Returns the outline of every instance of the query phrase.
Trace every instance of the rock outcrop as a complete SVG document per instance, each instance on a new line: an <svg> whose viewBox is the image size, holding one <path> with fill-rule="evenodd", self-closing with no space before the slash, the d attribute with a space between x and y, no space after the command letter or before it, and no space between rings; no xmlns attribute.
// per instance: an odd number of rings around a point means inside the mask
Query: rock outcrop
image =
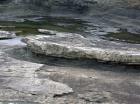
<svg viewBox="0 0 140 104"><path fill-rule="evenodd" d="M103 40L96 40L98 41L92 40L90 40L78 34L59 33L55 34L57 35L48 36L42 35L34 36L30 36L23 39L23 40L34 52L47 55L50 56L62 57L67 58L81 58L96 59L105 61L109 61L126 63L139 64L140 62L140 49L139 45L133 45L127 46L126 44L122 44L113 42L100 42ZM112 46L109 47L110 43Z"/></svg>

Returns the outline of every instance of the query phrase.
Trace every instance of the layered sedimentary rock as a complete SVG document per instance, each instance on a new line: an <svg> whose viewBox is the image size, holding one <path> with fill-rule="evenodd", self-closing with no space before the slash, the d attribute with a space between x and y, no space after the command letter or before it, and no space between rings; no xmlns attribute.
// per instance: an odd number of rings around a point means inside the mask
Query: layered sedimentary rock
<svg viewBox="0 0 140 104"><path fill-rule="evenodd" d="M96 59L105 61L109 61L126 63L139 64L140 62L140 46L138 45L131 45L127 46L127 44L121 44L113 42L102 42L102 40L98 40L96 41L90 40L78 34L77 34L58 33L56 35L48 36L42 35L34 36L30 36L23 39L23 40L32 50L33 51L37 53L44 54L50 56L62 57L67 58L81 58Z"/></svg>

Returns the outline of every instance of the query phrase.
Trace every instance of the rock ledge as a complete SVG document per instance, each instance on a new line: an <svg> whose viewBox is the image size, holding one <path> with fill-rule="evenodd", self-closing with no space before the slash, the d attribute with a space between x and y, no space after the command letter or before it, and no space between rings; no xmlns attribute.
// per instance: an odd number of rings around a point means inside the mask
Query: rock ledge
<svg viewBox="0 0 140 104"><path fill-rule="evenodd" d="M135 64L140 64L140 49L139 45L133 44L135 45L130 45L130 47L126 45L121 45L116 43L112 43L108 44L108 45L112 44L112 47L109 48L106 43L102 42L103 41L95 42L90 40L78 34L74 34L58 33L58 34L51 36L42 35L32 36L27 37L22 40L24 42L31 48L31 50L37 53L44 54L50 56L62 57L67 58L81 58L96 59L106 61L111 61L120 63Z"/></svg>

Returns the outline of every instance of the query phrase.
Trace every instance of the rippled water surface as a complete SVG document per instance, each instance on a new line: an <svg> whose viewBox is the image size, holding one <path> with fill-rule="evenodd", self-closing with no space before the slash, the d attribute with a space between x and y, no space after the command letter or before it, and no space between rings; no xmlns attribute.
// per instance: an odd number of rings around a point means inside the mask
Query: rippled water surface
<svg viewBox="0 0 140 104"><path fill-rule="evenodd" d="M84 21L82 21L78 19L65 18L61 17L62 18L58 17L34 17L31 16L27 17L19 17L24 19L20 19L22 20L17 22L15 21L0 21L1 29L2 30L14 31L18 31L17 34L18 35L22 35L37 34L41 34L38 31L38 29L42 28L45 29L55 30L65 32L78 32L82 30L83 27L84 29Z"/></svg>

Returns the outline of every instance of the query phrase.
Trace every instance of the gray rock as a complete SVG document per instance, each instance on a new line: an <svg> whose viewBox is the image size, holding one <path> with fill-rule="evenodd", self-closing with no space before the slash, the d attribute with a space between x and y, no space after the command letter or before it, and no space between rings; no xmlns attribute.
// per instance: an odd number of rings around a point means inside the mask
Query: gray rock
<svg viewBox="0 0 140 104"><path fill-rule="evenodd" d="M53 80L45 79L44 80L42 79L35 78L34 76L30 78L21 78L11 79L10 84L9 82L7 86L9 87L9 88L17 90L22 92L38 95L42 95L49 96L60 95L67 94L73 92L72 88L71 88L64 84L57 82L51 81Z"/></svg>
<svg viewBox="0 0 140 104"><path fill-rule="evenodd" d="M15 32L4 31L0 31L0 39L6 39L15 38L16 36Z"/></svg>
<svg viewBox="0 0 140 104"><path fill-rule="evenodd" d="M5 51L12 51L13 49L13 45L12 47L8 46L1 46L0 51L0 72L0 101L11 101L14 103L13 101L38 102L42 104L46 99L46 97L49 98L47 97L53 98L53 96L69 94L69 93L73 92L72 87L71 89L68 85L58 82L52 81L52 80L47 78L43 79L38 78L36 71L37 70L43 66L43 64L34 63L26 61L18 60L8 56ZM15 47L16 49L16 46ZM7 49L8 48L10 49Z"/></svg>
<svg viewBox="0 0 140 104"><path fill-rule="evenodd" d="M104 103L108 104L105 102L108 102L108 100L110 97L109 93L105 92L102 92L102 93L98 91L94 91L96 92L90 92L82 94L80 94L77 96L81 99L83 99L90 102L101 103L103 103L106 104Z"/></svg>
<svg viewBox="0 0 140 104"><path fill-rule="evenodd" d="M116 43L114 42L99 40L90 40L78 34L58 33L56 35L50 36L40 35L34 36L30 36L23 39L22 41L26 43L32 50L33 51L37 53L44 54L50 56L62 57L67 58L81 58L96 59L106 61L120 62L124 63L139 64L140 62L140 46L138 45Z"/></svg>
<svg viewBox="0 0 140 104"><path fill-rule="evenodd" d="M25 57L32 57L34 61L37 58L33 58L29 50L27 52L21 52L22 46L15 46L1 45L0 43L0 101L6 103L24 104L30 102L29 104L34 104L38 103L41 104L124 104L122 103L129 104L139 104L140 100L140 89L139 85L140 77L140 71L135 69L136 66L132 67L128 66L112 65L106 65L101 63L97 63L93 61L77 60L71 60L61 59L55 58L48 61L54 64L45 64L45 65L37 63L33 61L15 57L10 53L13 52L17 55ZM72 90L71 89L75 92L72 93L67 93ZM42 57L47 59L49 57ZM54 59L58 59L55 62ZM57 89L51 89L55 87ZM18 51L18 53L14 51ZM63 91L61 90L63 87Z"/></svg>

